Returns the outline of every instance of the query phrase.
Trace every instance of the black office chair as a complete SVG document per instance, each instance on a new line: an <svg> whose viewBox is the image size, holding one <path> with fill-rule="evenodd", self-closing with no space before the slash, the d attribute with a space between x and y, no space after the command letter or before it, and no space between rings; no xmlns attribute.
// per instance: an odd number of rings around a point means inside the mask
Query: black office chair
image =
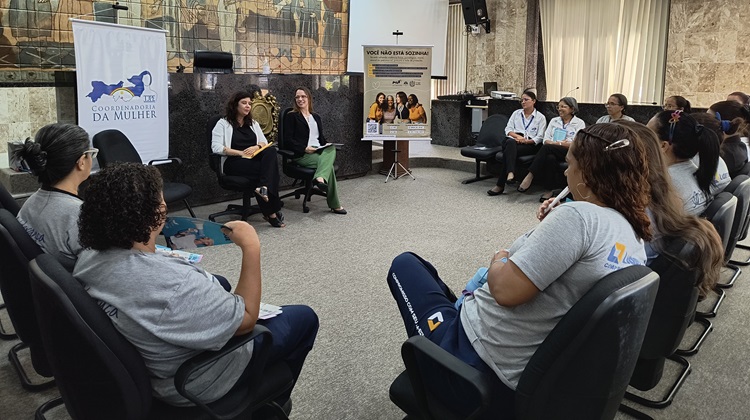
<svg viewBox="0 0 750 420"><path fill-rule="evenodd" d="M9 211L13 216L17 216L18 212L20 211L20 207L16 201L12 196L1 183L0 186L0 208L3 208ZM0 339L7 340L11 340L17 338L16 334L6 329L2 323L2 319L0 316ZM0 303L0 310L5 310L6 308L5 303Z"/></svg>
<svg viewBox="0 0 750 420"><path fill-rule="evenodd" d="M746 232L748 222L750 219L750 177L746 175L736 175L723 191L732 194L737 200L737 206L724 257L724 266L730 269L734 273L730 279L725 283L718 283L717 287L728 288L732 287L741 273L740 266L731 262L731 258L742 232Z"/></svg>
<svg viewBox="0 0 750 420"><path fill-rule="evenodd" d="M722 241L722 245L725 255L728 247L735 216L738 199L728 192L720 192L714 199L701 216L705 218L712 223ZM710 309L706 311L698 311L696 316L710 318L715 317L726 295L723 289L717 286L713 290L718 296L716 300Z"/></svg>
<svg viewBox="0 0 750 420"><path fill-rule="evenodd" d="M491 175L481 175L481 163L493 161L497 153L502 151L502 142L505 137L505 128L508 122L508 117L500 114L496 114L488 117L483 123L481 128L475 145L463 147L460 152L462 156L473 158L476 160L476 169L475 177L461 182L467 184L482 180L488 179L494 177Z"/></svg>
<svg viewBox="0 0 750 420"><path fill-rule="evenodd" d="M278 136L279 153L282 157L282 167L283 173L294 180L292 186L295 187L299 181L300 186L293 191L280 197L285 198L293 196L297 199L304 197L302 204L303 206L303 213L309 213L309 208L307 204L311 199L313 195L317 195L327 197L325 193L313 187L313 179L316 169L304 167L294 162L294 153L289 149L284 139L284 122L287 115L293 108L286 108L281 112Z"/></svg>
<svg viewBox="0 0 750 420"><path fill-rule="evenodd" d="M44 377L48 378L53 376L46 358L36 317L33 308L33 299L28 276L28 262L43 252L38 245L31 239L25 230L10 212L4 209L0 209L0 253L3 263L0 272L0 289L12 324L21 342L11 348L8 355L11 365L18 375L22 385L26 390L37 391L54 386L54 380L41 383L34 383L30 378L23 365L19 356L20 352L28 348L31 356L32 366L36 373Z"/></svg>
<svg viewBox="0 0 750 420"><path fill-rule="evenodd" d="M750 209L749 207L748 215L738 235L737 241L735 245L735 249L739 248L745 250L750 250L750 246L744 245L739 242L746 240L750 226ZM729 263L739 266L746 266L750 265L750 258L746 260L736 260L730 257ZM750 162L744 166L746 167L750 167ZM737 195L733 193L733 195Z"/></svg>
<svg viewBox="0 0 750 420"><path fill-rule="evenodd" d="M124 133L115 129L108 129L95 134L93 138L93 146L99 150L97 159L101 167L103 168L114 162L129 162L142 163L140 155ZM182 201L193 218L197 217L196 216L186 198L192 194L192 189L189 185L182 183L164 182L163 187L164 200L168 204ZM167 162L181 164L181 159L174 157L163 159L158 159L148 162L148 165L158 164Z"/></svg>
<svg viewBox="0 0 750 420"><path fill-rule="evenodd" d="M77 281L51 256L42 254L30 263L31 286L35 297L34 306L40 322L42 338L66 408L73 419L194 419L198 418L223 419L248 418L248 414L266 405L271 406L278 419L287 419L287 415L273 400L293 386L293 377L288 367L283 363L265 366L273 337L267 328L257 325L251 334L232 338L220 351L203 353L185 362L176 373L175 386L180 394L198 404L194 407L173 407L152 398L148 372L138 351L116 329L104 312ZM214 403L202 404L184 389L190 375L261 335L263 340L255 341L253 358L254 378L247 387L237 387Z"/></svg>
<svg viewBox="0 0 750 420"><path fill-rule="evenodd" d="M0 207L8 210L15 218L20 210L20 206L16 200L12 196L6 188L0 183Z"/></svg>
<svg viewBox="0 0 750 420"><path fill-rule="evenodd" d="M258 185L259 179L252 180L246 177L238 176L233 176L224 174L221 160L223 156L212 152L211 148L212 130L223 116L217 115L210 118L206 124L206 132L205 134L209 151L209 164L211 168L216 174L218 183L220 187L226 190L240 192L243 194L243 205L229 204L224 211L211 214L207 218L213 222L218 217L222 217L230 215L236 215L240 216L241 220L245 220L251 215L262 212L257 205L252 205L252 200L255 196L255 190Z"/></svg>
<svg viewBox="0 0 750 420"><path fill-rule="evenodd" d="M681 369L676 379L669 388L665 397L657 401L628 392L624 393L626 399L654 408L663 408L669 405L691 371L691 364L684 358L674 354L681 342L688 327L694 319L699 294L698 285L699 268L693 263L697 258L695 246L680 238L662 238L666 249L648 266L660 277L657 295L637 362L629 385L641 391L653 390L661 381L666 360L670 360L681 365ZM622 411L638 416L644 414L623 404Z"/></svg>
<svg viewBox="0 0 750 420"><path fill-rule="evenodd" d="M631 266L608 275L598 282L570 309L535 352L524 370L516 390L516 419L599 419L614 418L637 359L658 288L658 276L645 266ZM391 384L390 399L412 418L419 419L466 419L492 415L485 410L490 406L493 393L482 373L467 365L424 337L416 336L409 339L402 348L406 370ZM430 369L430 377L440 377L457 386L470 386L476 398L470 401L451 400L441 391L442 383L424 382L424 369ZM432 396L445 396L440 401Z"/></svg>

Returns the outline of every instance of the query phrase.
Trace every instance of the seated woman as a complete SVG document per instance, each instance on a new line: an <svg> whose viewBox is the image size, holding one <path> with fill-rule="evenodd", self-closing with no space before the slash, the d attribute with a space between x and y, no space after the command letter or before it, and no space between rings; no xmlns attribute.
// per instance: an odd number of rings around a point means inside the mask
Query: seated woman
<svg viewBox="0 0 750 420"><path fill-rule="evenodd" d="M259 187L254 191L258 197L257 202L265 219L274 227L284 227L278 190L279 186L279 170L277 158L277 148L269 147L254 156L260 149L268 143L264 134L258 123L252 119L252 93L241 91L233 94L226 106L225 117L219 120L212 131L212 152L223 156L221 162L223 172L229 175L245 177L258 182Z"/></svg>
<svg viewBox="0 0 750 420"><path fill-rule="evenodd" d="M608 114L599 118L596 123L607 123L622 119L629 121L634 121L632 118L624 114L627 106L627 98L623 94L617 93L611 95L605 105L606 110Z"/></svg>
<svg viewBox="0 0 750 420"><path fill-rule="evenodd" d="M332 212L336 214L347 214L347 212L340 204L338 196L334 166L336 155L336 150L334 146L326 147L321 150L317 149L327 144L323 131L322 121L319 115L313 112L313 103L310 91L305 87L301 87L296 90L293 110L288 113L283 121L284 127L284 140L289 149L294 152L294 161L301 166L316 169L313 181L316 187L327 195L327 203Z"/></svg>
<svg viewBox="0 0 750 420"><path fill-rule="evenodd" d="M385 106L385 94L381 92L377 93L375 102L371 105L368 114L368 121L382 122L383 115L383 111Z"/></svg>
<svg viewBox="0 0 750 420"><path fill-rule="evenodd" d="M548 125L543 138L543 144L537 153L529 168L528 173L517 189L520 193L527 191L531 186L535 176L552 175L558 170L558 164L563 161L572 142L578 131L585 128L585 122L574 115L578 112L577 101L571 97L564 97L559 102L557 107L559 116L552 119ZM542 196L542 202L551 196L549 192Z"/></svg>
<svg viewBox="0 0 750 420"><path fill-rule="evenodd" d="M410 122L415 123L421 123L423 124L427 122L426 114L422 104L420 104L418 99L415 94L411 94L407 96L407 101L409 112L409 118Z"/></svg>
<svg viewBox="0 0 750 420"><path fill-rule="evenodd" d="M686 213L683 208L682 202L673 186L661 149L661 143L654 133L646 126L636 122L618 121L618 123L634 131L636 135L635 140L643 143L648 161L648 182L650 186L650 203L648 211L651 222L653 239L645 245L649 263L659 255L664 253L668 244L664 243L665 238L682 238L695 247L693 254L683 263L695 268L698 274L698 284L701 296L706 296L718 281L723 263L723 246L715 228L709 221Z"/></svg>
<svg viewBox="0 0 750 420"><path fill-rule="evenodd" d="M685 98L681 96L676 95L668 97L664 100L663 110L669 111L680 110L688 114L692 112L690 102Z"/></svg>
<svg viewBox="0 0 750 420"><path fill-rule="evenodd" d="M17 217L28 233L45 253L55 256L67 270L71 271L82 249L78 239L78 214L82 201L78 195L78 189L81 183L89 177L93 162L98 150L90 147L89 137L86 131L77 125L67 124L51 124L41 128L36 134L34 141L27 139L22 148L17 151L15 157L23 159L41 184L41 188L34 193L23 205Z"/></svg>
<svg viewBox="0 0 750 420"><path fill-rule="evenodd" d="M421 334L465 362L491 377L497 391L490 411L493 418L504 418L503 413L513 414L514 390L527 364L539 345L574 304L602 277L627 266L645 264L644 240L651 240L647 209L649 198L645 150L640 143L630 141L633 132L615 124L598 124L578 132L567 153L567 183L576 201L562 204L548 215L538 226L519 238L506 250L499 251L491 258L486 283L465 299L457 310L453 304L455 298L432 265L411 253L403 253L392 262L387 282L397 303L409 336ZM433 322L438 313L442 322Z"/></svg>
<svg viewBox="0 0 750 420"><path fill-rule="evenodd" d="M174 375L183 362L204 351L221 349L232 336L248 334L258 322L273 332L273 343L269 363L284 363L288 365L296 381L317 334L318 320L312 309L306 306L285 306L280 316L264 321L258 319L261 293L260 245L256 231L244 221L233 221L226 224L231 230L224 233L242 250L241 268L234 294L226 291L213 275L184 260L155 252L156 239L164 225L167 211L162 192L162 180L157 168L133 163L118 163L107 167L92 177L80 214L80 240L85 249L80 255L73 274L106 312L117 330L139 350L148 371L155 397L170 404L180 406L191 404L175 390ZM187 389L207 403L219 399L237 384L249 380L247 371L253 356L253 343L248 343L207 368L193 378ZM290 390L275 401L283 406L289 398Z"/></svg>
<svg viewBox="0 0 750 420"><path fill-rule="evenodd" d="M727 165L731 177L738 175L748 160L747 148L740 137L747 137L750 132L750 110L746 107L741 105L735 101L722 101L712 104L708 111L709 116L714 117L716 122L719 124L721 145L720 148L720 155Z"/></svg>
<svg viewBox="0 0 750 420"><path fill-rule="evenodd" d="M498 179L496 186L486 192L489 196L494 196L502 194L506 183L511 184L515 182L515 164L518 156L533 155L537 153L546 127L546 117L535 109L536 97L534 91L526 90L521 97L521 108L513 112L505 128L506 137L503 142L503 170Z"/></svg>
<svg viewBox="0 0 750 420"><path fill-rule="evenodd" d="M711 200L711 185L717 172L719 164L719 142L714 133L696 122L694 118L679 111L661 111L649 121L648 127L655 132L661 142L662 150L674 186L683 203L684 209L689 215L700 215L707 207ZM697 155L700 157L699 164L694 163L691 159Z"/></svg>

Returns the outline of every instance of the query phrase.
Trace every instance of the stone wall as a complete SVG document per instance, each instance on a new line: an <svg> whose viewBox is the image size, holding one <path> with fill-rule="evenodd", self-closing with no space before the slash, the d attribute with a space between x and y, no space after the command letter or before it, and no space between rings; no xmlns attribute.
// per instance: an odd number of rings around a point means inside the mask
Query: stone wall
<svg viewBox="0 0 750 420"><path fill-rule="evenodd" d="M497 82L499 90L505 90L519 93L525 88L524 73L526 62L527 4L527 0L486 0L487 10L491 20L491 33L487 34L482 28L479 35L469 35L468 46L467 89L474 92L483 91L483 82Z"/></svg>
<svg viewBox="0 0 750 420"><path fill-rule="evenodd" d="M750 74L748 68L750 58L750 1L736 1L672 0L671 6L667 62L665 82L665 97L672 95L680 95L686 97L694 106L707 107L718 100L725 100L728 93L735 91L750 92Z"/></svg>

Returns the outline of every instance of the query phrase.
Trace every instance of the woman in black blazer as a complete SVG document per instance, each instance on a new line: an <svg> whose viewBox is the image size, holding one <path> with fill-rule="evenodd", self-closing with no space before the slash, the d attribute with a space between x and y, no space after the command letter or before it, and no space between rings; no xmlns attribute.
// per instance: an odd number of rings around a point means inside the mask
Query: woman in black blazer
<svg viewBox="0 0 750 420"><path fill-rule="evenodd" d="M306 87L301 87L296 90L293 110L286 114L283 122L284 126L284 140L287 146L294 154L294 162L302 166L316 169L313 181L315 187L326 193L327 197L327 203L333 213L340 214L347 214L346 210L341 206L338 197L334 167L336 151L334 146L318 149L327 144L323 131L321 117L313 112L311 92Z"/></svg>

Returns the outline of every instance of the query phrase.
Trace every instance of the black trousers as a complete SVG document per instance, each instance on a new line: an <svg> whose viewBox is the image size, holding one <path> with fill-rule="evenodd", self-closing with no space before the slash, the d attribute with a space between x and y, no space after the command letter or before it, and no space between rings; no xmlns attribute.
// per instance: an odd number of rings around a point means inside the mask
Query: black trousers
<svg viewBox="0 0 750 420"><path fill-rule="evenodd" d="M231 156L226 159L224 163L224 173L228 175L245 177L253 181L258 180L258 186L266 186L268 190L268 202L258 197L258 204L262 212L265 216L269 216L281 210L279 195L278 191L280 178L276 147L269 147L252 159L247 159L237 156Z"/></svg>
<svg viewBox="0 0 750 420"><path fill-rule="evenodd" d="M496 185L502 187L504 186L508 173L513 172L515 173L516 161L519 156L533 155L537 153L540 148L540 146L536 144L518 144L514 138L506 137L502 143L503 151L503 169L499 177Z"/></svg>
<svg viewBox="0 0 750 420"><path fill-rule="evenodd" d="M541 146L529 168L529 172L533 174L535 178L542 177L546 182L547 187L554 188L553 184L561 162L564 162L568 149L562 146L545 144Z"/></svg>

